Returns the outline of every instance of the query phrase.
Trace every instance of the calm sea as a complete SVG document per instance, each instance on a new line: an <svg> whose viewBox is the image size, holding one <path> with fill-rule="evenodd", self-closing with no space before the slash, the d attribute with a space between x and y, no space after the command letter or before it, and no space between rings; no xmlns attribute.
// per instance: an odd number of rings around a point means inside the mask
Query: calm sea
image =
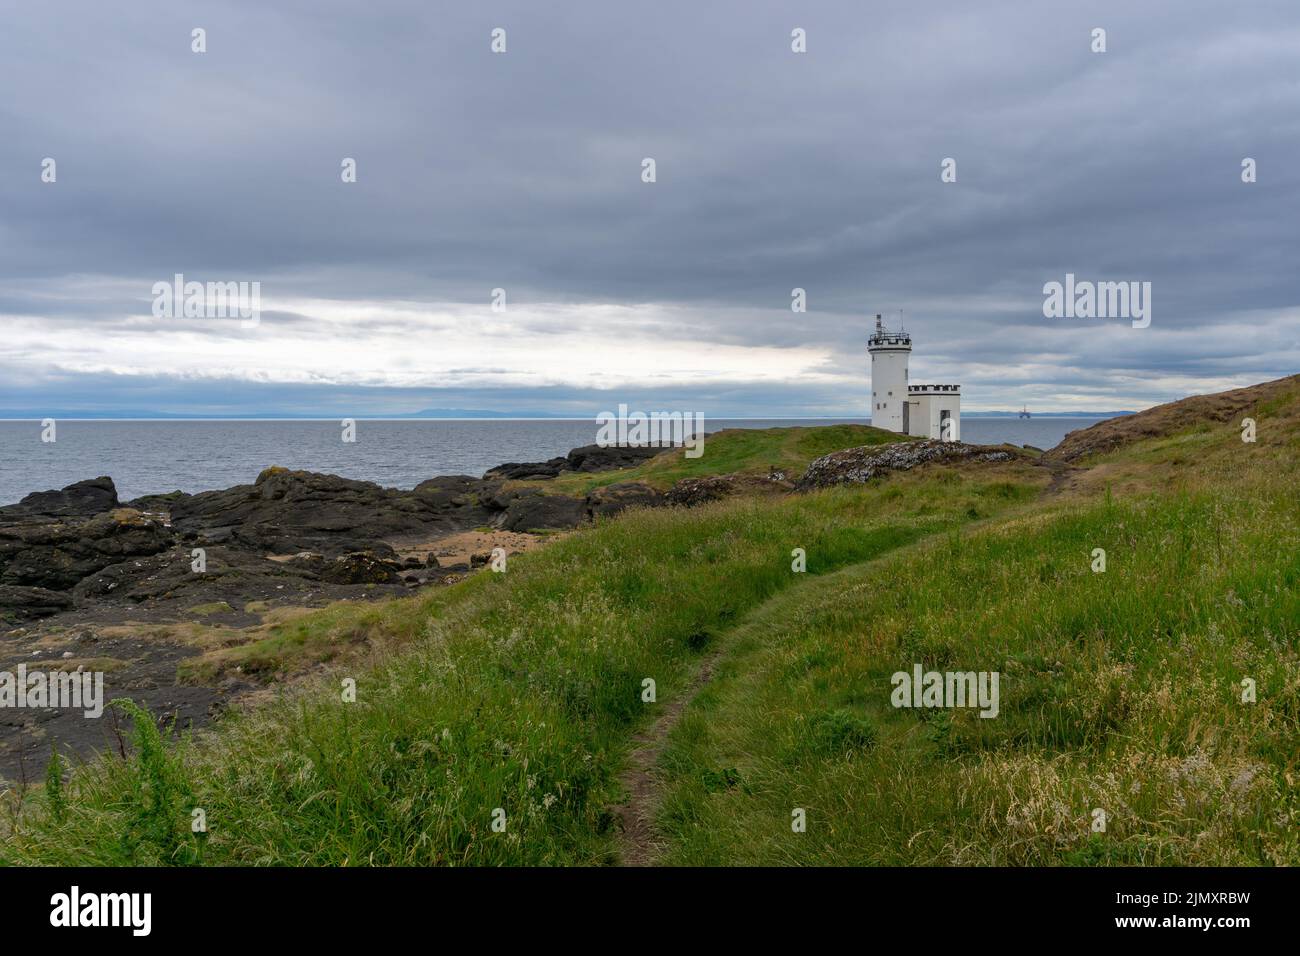
<svg viewBox="0 0 1300 956"><path fill-rule="evenodd" d="M271 465L336 474L407 489L432 476L456 474L481 475L486 469L508 461L541 461L595 441L597 425L589 420L358 420L355 443L343 443L339 421L57 421L57 442L43 444L38 421L0 421L0 505L14 502L32 491L56 488L99 475L112 476L122 499L177 490L196 492L252 482L261 470ZM1092 425L1094 418L983 419L968 417L962 419L962 439L971 443L1032 445L1045 449L1057 444L1067 432ZM830 424L837 420L719 420L706 420L706 429Z"/></svg>

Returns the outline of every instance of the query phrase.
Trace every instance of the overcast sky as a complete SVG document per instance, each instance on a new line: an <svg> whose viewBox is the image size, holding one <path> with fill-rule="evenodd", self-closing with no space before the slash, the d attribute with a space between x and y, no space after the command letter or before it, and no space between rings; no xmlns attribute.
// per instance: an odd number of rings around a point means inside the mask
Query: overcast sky
<svg viewBox="0 0 1300 956"><path fill-rule="evenodd" d="M868 416L871 367L864 343L876 311L914 333L911 380L961 383L967 410L1121 410L1275 378L1300 370L1300 15L1296 0L1127 0L1115 3L711 0L362 3L332 1L61 3L5 4L0 31L0 415L103 413L373 415L447 407L588 415L617 406L701 411L708 415ZM152 286L178 273L191 280L261 282L261 320L154 318ZM1044 318L1044 282L1079 279L1150 281L1153 320ZM793 288L806 289L808 312L790 311ZM207 53L192 52L192 29L206 29ZM1243 158L1256 160L1258 182L1242 183ZM791 52L793 29L806 30L807 53ZM343 158L357 160L357 182L342 182ZM956 160L957 182L940 181L943 159ZM506 30L506 53L491 52L491 31ZM1095 27L1106 29L1106 53L1092 52ZM641 181L645 157L655 159L657 182ZM56 182L42 182L43 159L56 160ZM506 311L489 308L496 287L506 289Z"/></svg>

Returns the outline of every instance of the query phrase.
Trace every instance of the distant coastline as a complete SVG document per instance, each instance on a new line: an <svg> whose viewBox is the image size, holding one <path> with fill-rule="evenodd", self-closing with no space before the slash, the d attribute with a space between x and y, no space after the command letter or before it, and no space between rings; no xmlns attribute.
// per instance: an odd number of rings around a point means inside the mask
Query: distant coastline
<svg viewBox="0 0 1300 956"><path fill-rule="evenodd" d="M464 410L448 410L448 414L434 414L432 410L426 412L366 415L340 413L328 416L302 416L273 413L262 415L233 417L221 415L204 415L159 413L133 414L122 411L96 413L83 411L56 411L24 414L8 411L0 412L0 422L28 422L51 418L68 421L142 422L153 421L183 422L188 421L227 422L292 422L337 421L341 417L350 417L358 421L524 421L589 422L595 420L596 414L586 416L534 414ZM849 421L870 422L869 416L858 418L847 416L753 416L721 415L712 420L736 421L844 422ZM1031 412L1034 418L1102 419L1137 414L1132 410L1103 411ZM1022 414L1016 411L963 411L963 418L1017 418Z"/></svg>

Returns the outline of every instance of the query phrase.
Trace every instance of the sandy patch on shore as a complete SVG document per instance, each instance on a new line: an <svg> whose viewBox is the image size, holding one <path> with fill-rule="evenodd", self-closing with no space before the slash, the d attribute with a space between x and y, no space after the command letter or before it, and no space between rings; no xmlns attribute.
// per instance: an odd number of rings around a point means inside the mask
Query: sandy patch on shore
<svg viewBox="0 0 1300 956"><path fill-rule="evenodd" d="M522 532L502 531L475 531L462 532L425 541L390 541L400 559L416 556L422 563L430 553L435 556L439 565L443 567L469 563L472 555L489 554L494 548L501 547L509 555L536 549L546 543L557 539L563 535L535 535Z"/></svg>

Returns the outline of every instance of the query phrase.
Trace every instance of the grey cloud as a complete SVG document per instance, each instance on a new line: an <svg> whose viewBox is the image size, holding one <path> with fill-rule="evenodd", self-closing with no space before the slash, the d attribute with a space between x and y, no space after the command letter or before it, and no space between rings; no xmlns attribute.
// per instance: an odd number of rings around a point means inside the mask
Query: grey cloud
<svg viewBox="0 0 1300 956"><path fill-rule="evenodd" d="M1244 383L1296 371L1300 272L1295 210L1300 207L1299 12L1291 0L1259 0L1241 17L1214 0L1093 3L1079 9L1031 0L799 4L746 2L390 4L379 10L349 2L226 3L189 9L159 0L116 7L87 1L13 9L0 36L0 209L0 312L108 333L146 305L148 284L174 274L259 281L287 298L484 304L492 287L506 287L512 304L547 303L556 309L518 320L519 335L552 336L571 328L564 303L662 304L660 318L629 312L627 331L709 344L827 347L827 372L866 388L865 334L871 313L902 308L918 339L913 366L983 388L988 405L1094 389L1140 403L1167 400L1183 375ZM1064 275L1153 282L1156 312L1151 330L1043 319L1041 286ZM859 392L792 384L727 392L727 401L790 402L845 414L861 407ZM39 352L0 355L8 380L41 380ZM106 405L145 401L136 381L104 379L96 389ZM113 280L101 300L56 291L84 275ZM353 323L352 335L400 331L408 320L372 318ZM483 395L510 404L556 401L554 392ZM787 306L793 286L806 288L812 312L794 316ZM264 322L309 327L311 315L267 312ZM508 28L509 53L489 54L488 31ZM808 29L809 54L789 53L791 27ZM1109 53L1087 51L1092 27L1108 28ZM58 185L39 183L39 160L58 159ZM190 28L207 28L209 53L189 53ZM339 184L342 157L358 159L359 183ZM1259 160L1260 182L1239 182L1242 156ZM643 156L657 158L659 182L639 182ZM939 183L939 161L957 159L958 183ZM206 338L240 333L208 324L191 330ZM482 371L502 367L485 352Z"/></svg>

